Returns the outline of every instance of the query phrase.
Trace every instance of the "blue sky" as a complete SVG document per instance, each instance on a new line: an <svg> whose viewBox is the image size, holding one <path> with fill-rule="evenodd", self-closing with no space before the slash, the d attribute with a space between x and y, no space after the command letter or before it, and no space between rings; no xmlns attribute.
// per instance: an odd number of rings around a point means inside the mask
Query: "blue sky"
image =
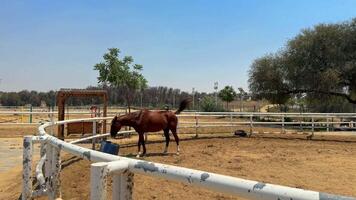
<svg viewBox="0 0 356 200"><path fill-rule="evenodd" d="M307 28L319 23L332 23L341 22L356 17L356 0L277 0L273 1L253 0L217 1L159 0L103 1L22 1L0 0L0 91L18 91L24 89L45 91L62 88L80 88L97 84L97 72L93 70L93 66L102 60L102 56L111 46L121 49L123 55L134 56L135 62L144 66L143 72L150 86L164 85L190 91L194 88L199 91L209 92L213 90L213 83L218 80L220 89L226 85L231 85L235 88L240 87L247 89L248 69L253 60L266 54L278 51L303 28Z"/></svg>

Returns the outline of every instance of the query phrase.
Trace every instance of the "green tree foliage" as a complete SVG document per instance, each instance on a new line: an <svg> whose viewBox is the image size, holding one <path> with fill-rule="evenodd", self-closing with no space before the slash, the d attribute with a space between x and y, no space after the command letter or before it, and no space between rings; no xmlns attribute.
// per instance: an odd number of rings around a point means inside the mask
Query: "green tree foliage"
<svg viewBox="0 0 356 200"><path fill-rule="evenodd" d="M221 112L225 111L223 107L222 107L220 103L216 104L215 99L214 97L208 96L204 96L201 101L201 105L200 107L201 111L206 112Z"/></svg>
<svg viewBox="0 0 356 200"><path fill-rule="evenodd" d="M31 91L25 90L23 90L19 92L0 92L0 104L4 106L23 106L29 104L33 105L34 106L40 106L42 101L43 101L49 106L54 106L55 98L55 93L54 91L44 92Z"/></svg>
<svg viewBox="0 0 356 200"><path fill-rule="evenodd" d="M98 70L99 74L98 78L98 82L103 84L104 86L109 85L112 87L123 87L126 91L126 102L130 113L131 104L135 94L137 91L141 91L147 87L147 81L141 73L142 69L143 69L142 65L137 64L133 64L134 60L131 56L126 56L121 59L119 58L120 50L116 48L109 48L107 53L103 55L104 62L99 63L94 66L94 70Z"/></svg>
<svg viewBox="0 0 356 200"><path fill-rule="evenodd" d="M286 47L276 54L271 55L267 55L254 61L249 71L249 88L253 95L258 98L264 98L274 103L283 104L290 98L298 95L302 95L308 98L319 96L343 99L355 105L356 103L356 19L338 24L321 24L309 29L304 30L294 38L287 43Z"/></svg>
<svg viewBox="0 0 356 200"><path fill-rule="evenodd" d="M226 102L226 107L228 110L228 103L234 100L237 95L237 94L233 88L232 86L226 86L221 90L220 91L218 95L222 100Z"/></svg>
<svg viewBox="0 0 356 200"><path fill-rule="evenodd" d="M190 97L190 94L181 90L162 86L156 87L148 87L142 91L142 98L143 106L149 108L160 108L167 103L171 107L177 108L179 104L182 100ZM28 104L32 104L34 106L40 106L41 101L46 102L47 106L54 106L56 101L56 92L51 90L52 91L46 92L28 91L24 90L19 92L0 92L0 105L7 106L23 106ZM125 105L126 99L126 94L127 90L123 87L111 87L109 86L104 88L108 91L109 100L109 105L121 106ZM84 98L76 98L72 97L67 100L66 104L70 106L98 105L103 103L101 98L94 98L90 97ZM137 107L141 106L141 95L136 95L132 101L132 105ZM103 86L91 86L82 89L94 90L103 89ZM208 94L196 92L197 98L202 98ZM30 97L30 95L34 95L34 97Z"/></svg>

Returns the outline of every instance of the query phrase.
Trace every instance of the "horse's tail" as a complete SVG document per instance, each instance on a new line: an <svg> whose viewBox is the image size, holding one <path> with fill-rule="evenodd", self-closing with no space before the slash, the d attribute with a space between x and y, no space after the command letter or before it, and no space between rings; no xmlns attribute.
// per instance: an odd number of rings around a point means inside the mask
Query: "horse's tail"
<svg viewBox="0 0 356 200"><path fill-rule="evenodd" d="M178 109L175 113L176 114L180 114L180 112L181 112L188 107L188 106L192 100L188 98L189 99L185 99L182 101L181 102Z"/></svg>

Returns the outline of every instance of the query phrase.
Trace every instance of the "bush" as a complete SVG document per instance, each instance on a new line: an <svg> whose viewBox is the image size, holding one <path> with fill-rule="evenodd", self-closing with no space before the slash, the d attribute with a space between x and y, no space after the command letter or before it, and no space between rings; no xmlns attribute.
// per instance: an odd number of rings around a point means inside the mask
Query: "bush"
<svg viewBox="0 0 356 200"><path fill-rule="evenodd" d="M216 105L215 99L213 97L205 96L201 101L201 103L200 110L204 112L222 112L226 111L224 109L219 102Z"/></svg>

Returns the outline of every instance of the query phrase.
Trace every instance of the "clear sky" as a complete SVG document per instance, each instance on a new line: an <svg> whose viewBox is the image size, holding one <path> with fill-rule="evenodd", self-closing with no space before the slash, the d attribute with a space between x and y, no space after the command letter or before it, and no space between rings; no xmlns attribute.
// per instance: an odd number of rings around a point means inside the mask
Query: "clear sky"
<svg viewBox="0 0 356 200"><path fill-rule="evenodd" d="M248 69L254 59L269 53L278 51L287 41L295 36L301 29L311 27L316 24L340 22L356 17L356 0L233 0L229 1L223 0L210 1L206 0L145 0L81 1L40 1L0 0L0 91L18 91L23 89L45 91L62 88L80 88L97 84L97 72L93 70L93 66L102 60L102 55L111 47L120 48L123 54L133 56L136 63L144 65L143 73L151 86L163 85L191 91L194 86L197 91L212 92L214 81L219 81L219 89L226 85L231 85L235 88L240 87L247 89Z"/></svg>

